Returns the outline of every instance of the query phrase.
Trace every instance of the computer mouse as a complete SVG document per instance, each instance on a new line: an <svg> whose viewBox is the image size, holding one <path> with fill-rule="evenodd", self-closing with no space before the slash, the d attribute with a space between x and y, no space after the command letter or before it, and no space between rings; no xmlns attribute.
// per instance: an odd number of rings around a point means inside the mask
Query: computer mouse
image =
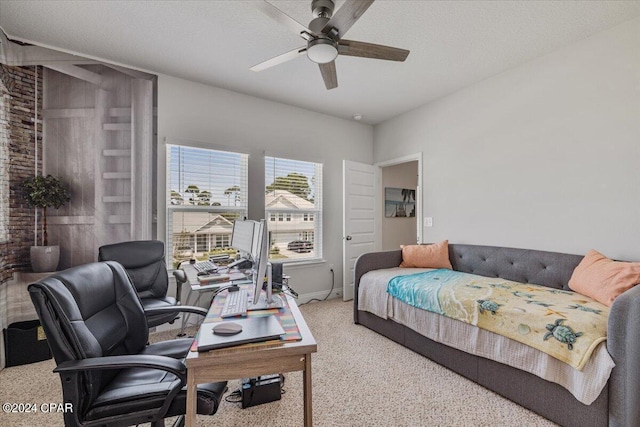
<svg viewBox="0 0 640 427"><path fill-rule="evenodd" d="M242 327L240 324L233 322L223 322L216 325L212 328L214 334L226 336L238 334L242 331Z"/></svg>

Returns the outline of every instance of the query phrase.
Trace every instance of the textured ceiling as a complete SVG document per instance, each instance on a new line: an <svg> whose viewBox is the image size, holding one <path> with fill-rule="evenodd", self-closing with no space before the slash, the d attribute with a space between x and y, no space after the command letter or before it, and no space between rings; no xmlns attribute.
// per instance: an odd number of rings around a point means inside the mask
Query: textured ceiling
<svg viewBox="0 0 640 427"><path fill-rule="evenodd" d="M640 1L439 1L377 0L344 37L350 39L400 47L412 51L404 63L340 56L336 60L339 88L326 91L317 66L304 56L259 73L249 71L251 66L304 44L303 40L259 11L255 1L0 1L0 25L10 38L60 49L152 72L171 75L349 119L356 113L363 114L363 122L375 124L491 76L640 15ZM310 1L274 1L274 4L306 26L311 18Z"/></svg>

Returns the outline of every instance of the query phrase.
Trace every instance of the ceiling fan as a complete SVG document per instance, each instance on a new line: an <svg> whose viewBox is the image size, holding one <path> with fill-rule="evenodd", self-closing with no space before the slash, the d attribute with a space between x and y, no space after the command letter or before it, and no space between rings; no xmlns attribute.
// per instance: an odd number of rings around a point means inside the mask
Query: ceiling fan
<svg viewBox="0 0 640 427"><path fill-rule="evenodd" d="M363 42L341 39L344 35L372 4L375 0L346 0L343 6L334 14L334 0L312 0L311 7L314 18L306 27L270 3L265 0L258 5L261 11L276 21L284 25L306 40L306 45L275 57L251 67L251 71L261 71L286 62L304 54L313 62L318 63L326 88L331 89L338 87L335 60L338 55L343 55L397 61L404 61L409 54L409 50Z"/></svg>

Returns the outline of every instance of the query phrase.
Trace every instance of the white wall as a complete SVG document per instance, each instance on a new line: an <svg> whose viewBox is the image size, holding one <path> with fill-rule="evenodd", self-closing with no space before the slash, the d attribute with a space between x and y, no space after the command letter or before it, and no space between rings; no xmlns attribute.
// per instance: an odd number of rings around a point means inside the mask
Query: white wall
<svg viewBox="0 0 640 427"><path fill-rule="evenodd" d="M331 286L331 266L335 272L335 288L341 292L342 288L342 159L372 164L373 127L367 125L324 115L306 110L160 74L158 82L158 235L164 241L166 208L166 154L165 139L175 142L180 140L202 147L246 152L250 154L249 198L250 202L249 218L264 218L264 153L273 156L323 163L324 207L324 227L323 238L325 263L296 267L285 267L285 273L292 276L291 285L300 295L324 298Z"/></svg>
<svg viewBox="0 0 640 427"><path fill-rule="evenodd" d="M540 249L581 254L592 248L618 259L640 259L640 96L640 18L628 22L471 86L451 95L378 125L374 130L374 161L378 162L423 150L423 216L433 216L433 227L424 229L424 242L448 239L452 242Z"/></svg>
<svg viewBox="0 0 640 427"><path fill-rule="evenodd" d="M388 218L384 217L384 206L381 206L381 211L383 215L381 223L382 229L382 250L390 250L397 249L402 245L415 244L417 239L416 217ZM389 187L398 188L416 189L418 170L418 161L412 161L382 168L382 178L383 196L385 188ZM381 203L384 205L384 199Z"/></svg>

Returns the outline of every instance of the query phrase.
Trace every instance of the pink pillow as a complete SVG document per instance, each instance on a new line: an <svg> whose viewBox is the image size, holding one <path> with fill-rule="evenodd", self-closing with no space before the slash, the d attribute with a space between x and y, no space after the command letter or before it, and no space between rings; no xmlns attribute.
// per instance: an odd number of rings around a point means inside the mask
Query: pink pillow
<svg viewBox="0 0 640 427"><path fill-rule="evenodd" d="M570 289L581 294L588 296L605 305L611 306L616 297L631 288L640 283L640 263L618 262L607 258L600 253L594 250L590 250L575 269L568 284Z"/></svg>
<svg viewBox="0 0 640 427"><path fill-rule="evenodd" d="M410 267L429 268L440 268L453 269L449 259L448 240L445 240L439 243L428 245L411 245L401 246L402 252L402 261L399 267L412 268Z"/></svg>

